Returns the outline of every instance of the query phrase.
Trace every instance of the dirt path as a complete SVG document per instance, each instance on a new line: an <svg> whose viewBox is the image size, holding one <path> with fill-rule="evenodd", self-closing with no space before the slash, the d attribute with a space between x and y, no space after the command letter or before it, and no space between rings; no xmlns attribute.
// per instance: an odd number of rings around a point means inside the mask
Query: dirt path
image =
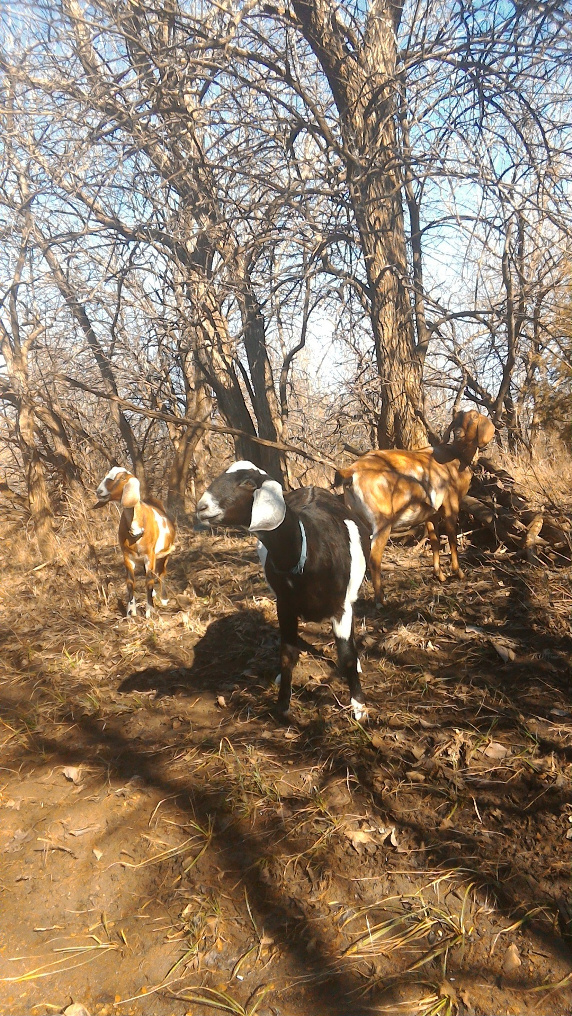
<svg viewBox="0 0 572 1016"><path fill-rule="evenodd" d="M0 675L2 754L0 789L0 1012L9 1016L56 1014L75 1000L96 1014L312 1016L364 1016L368 1014L572 1014L570 850L572 823L572 715L570 697L570 588L564 575L515 566L500 557L469 563L466 582L437 587L430 578L429 557L395 549L388 556L387 599L382 612L374 610L368 585L356 611L370 721L363 729L349 717L347 691L333 671L333 643L327 626L304 625L305 649L295 679L293 722L285 728L273 716L277 639L275 613L249 540L195 535L172 563L170 605L154 622L121 620L122 578L104 526L93 566L71 542L66 564L34 572L32 558L15 555L5 563Z"/></svg>

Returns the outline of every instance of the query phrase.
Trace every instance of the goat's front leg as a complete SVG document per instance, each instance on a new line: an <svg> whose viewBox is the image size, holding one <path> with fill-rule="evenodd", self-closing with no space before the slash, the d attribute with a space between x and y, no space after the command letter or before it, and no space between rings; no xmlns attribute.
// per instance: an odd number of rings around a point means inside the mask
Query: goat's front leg
<svg viewBox="0 0 572 1016"><path fill-rule="evenodd" d="M372 582L377 606L382 604L384 597L381 579L381 562L384 551L391 532L391 523L389 522L377 529L372 539L370 558L369 562Z"/></svg>
<svg viewBox="0 0 572 1016"><path fill-rule="evenodd" d="M134 591L135 581L135 565L133 560L129 557L125 555L124 558L124 563L126 571L127 599L126 617L136 616L137 612L137 608Z"/></svg>
<svg viewBox="0 0 572 1016"><path fill-rule="evenodd" d="M438 531L433 521L430 520L426 522L426 530L430 542L433 558L433 569L435 577L441 582L445 582L445 575L442 570L440 564L440 544Z"/></svg>
<svg viewBox="0 0 572 1016"><path fill-rule="evenodd" d="M277 704L278 712L284 715L288 714L290 708L292 679L292 672L298 660L299 654L298 641L298 618L290 608L278 602L277 609L280 632L280 686Z"/></svg>
<svg viewBox="0 0 572 1016"><path fill-rule="evenodd" d="M464 579L464 573L461 569L459 564L458 555L457 528L457 518L453 516L444 516L444 527L447 535L450 548L451 560L451 571L460 579Z"/></svg>
<svg viewBox="0 0 572 1016"><path fill-rule="evenodd" d="M349 688L353 715L357 721L362 721L367 718L367 708L365 704L365 697L362 690L359 675L361 671L361 666L358 658L354 635L353 612L351 607L346 607L339 619L331 618L335 638L338 658L338 668L340 673L346 680Z"/></svg>

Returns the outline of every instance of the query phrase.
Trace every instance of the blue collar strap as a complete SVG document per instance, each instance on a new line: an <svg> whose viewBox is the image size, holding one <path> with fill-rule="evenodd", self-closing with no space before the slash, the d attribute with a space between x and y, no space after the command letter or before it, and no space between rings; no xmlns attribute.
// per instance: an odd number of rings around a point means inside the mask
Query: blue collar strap
<svg viewBox="0 0 572 1016"><path fill-rule="evenodd" d="M297 575L302 574L307 558L307 540L304 526L299 518L299 524L302 541L300 557L296 566L289 570L283 571L276 568L272 561L272 567L277 574L290 575Z"/></svg>

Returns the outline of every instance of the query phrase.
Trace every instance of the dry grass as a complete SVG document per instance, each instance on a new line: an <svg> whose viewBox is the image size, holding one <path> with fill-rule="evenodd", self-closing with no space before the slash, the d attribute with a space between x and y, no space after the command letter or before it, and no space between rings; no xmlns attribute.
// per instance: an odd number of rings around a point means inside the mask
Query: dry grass
<svg viewBox="0 0 572 1016"><path fill-rule="evenodd" d="M568 514L572 514L572 456L564 444L555 434L542 434L538 438L532 456L525 450L518 453L497 453L496 457L501 465L515 478L519 492L531 502L531 507L535 509L547 506Z"/></svg>
<svg viewBox="0 0 572 1016"><path fill-rule="evenodd" d="M294 718L287 728L273 718L277 645L275 614L250 539L183 533L166 579L171 604L151 621L122 617L123 578L114 539L115 518L104 514L63 520L56 563L41 568L30 533L16 522L4 523L13 552L5 572L0 677L4 771L0 804L4 925L14 944L0 962L0 1009L18 1016L44 1003L51 984L50 1009L81 997L92 1013L167 1016L183 1004L204 1016L227 1012L243 1016L346 1016L350 1013L474 1014L539 1013L547 997L554 1013L572 1013L566 941L558 929L559 904L569 896L568 840L572 763L572 715L569 694L571 592L566 574L511 563L495 554L468 569L468 580L443 587L431 583L429 556L390 548L386 603L380 615L367 592L356 615L371 723L360 727L349 715L347 690L332 669L334 647L327 626L304 626L305 648L295 677ZM507 957L517 955L521 963L508 973Z"/></svg>

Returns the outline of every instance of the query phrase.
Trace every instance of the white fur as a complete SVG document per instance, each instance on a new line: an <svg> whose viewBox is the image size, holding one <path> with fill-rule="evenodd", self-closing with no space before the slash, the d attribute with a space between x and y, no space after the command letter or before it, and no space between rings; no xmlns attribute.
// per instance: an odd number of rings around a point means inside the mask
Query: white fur
<svg viewBox="0 0 572 1016"><path fill-rule="evenodd" d="M266 547L259 541L257 541L257 547L256 547L259 560L264 570L266 561L268 555L268 551Z"/></svg>
<svg viewBox="0 0 572 1016"><path fill-rule="evenodd" d="M261 487L255 490L253 494L253 504L249 531L269 531L277 529L283 521L286 513L286 506L281 486L278 482L270 479L264 482Z"/></svg>
<svg viewBox="0 0 572 1016"><path fill-rule="evenodd" d="M170 533L168 521L159 511L152 507L152 510L159 529L159 534L155 550L157 557L160 557L164 552L170 541Z"/></svg>
<svg viewBox="0 0 572 1016"><path fill-rule="evenodd" d="M358 528L354 520L344 519L349 533L350 573L342 615L339 621L332 617L332 625L335 636L346 640L350 638L352 622L352 606L356 599L365 574L366 564Z"/></svg>
<svg viewBox="0 0 572 1016"><path fill-rule="evenodd" d="M129 470L123 467L116 466L111 468L95 490L98 498L103 499L107 497L109 493L108 489L106 485L106 481L113 481L116 477L122 473L129 473Z"/></svg>
<svg viewBox="0 0 572 1016"><path fill-rule="evenodd" d="M253 470L263 475L267 475L265 471L256 466L251 462L247 460L241 460L233 463L226 471L226 473L230 473L241 470Z"/></svg>
<svg viewBox="0 0 572 1016"><path fill-rule="evenodd" d="M351 705L354 717L358 722L362 721L366 719L368 715L368 711L366 706L362 703L358 702L356 699L352 698L351 701Z"/></svg>
<svg viewBox="0 0 572 1016"><path fill-rule="evenodd" d="M126 473L130 472L125 467L115 466L110 469L106 477L110 479L114 479L120 474L124 472Z"/></svg>
<svg viewBox="0 0 572 1016"><path fill-rule="evenodd" d="M206 491L201 497L197 505L197 510L200 516L204 511L206 522L210 518L214 518L221 514L220 504L209 491Z"/></svg>

